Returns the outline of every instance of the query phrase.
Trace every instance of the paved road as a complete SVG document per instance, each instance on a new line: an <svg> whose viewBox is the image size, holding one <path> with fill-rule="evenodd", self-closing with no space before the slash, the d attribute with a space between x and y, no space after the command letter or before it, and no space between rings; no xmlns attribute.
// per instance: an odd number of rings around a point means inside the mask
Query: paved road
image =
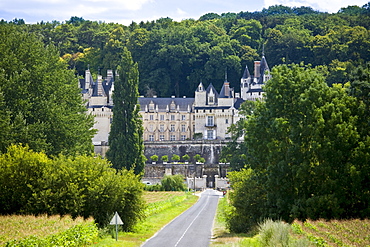
<svg viewBox="0 0 370 247"><path fill-rule="evenodd" d="M213 223L220 193L214 190L205 190L202 194L198 202L182 214L176 218L143 244L142 247L204 247L209 245Z"/></svg>

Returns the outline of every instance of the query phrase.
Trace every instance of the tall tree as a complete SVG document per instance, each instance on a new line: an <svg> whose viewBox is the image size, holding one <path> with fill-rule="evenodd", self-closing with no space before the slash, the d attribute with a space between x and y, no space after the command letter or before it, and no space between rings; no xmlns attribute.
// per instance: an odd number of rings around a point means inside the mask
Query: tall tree
<svg viewBox="0 0 370 247"><path fill-rule="evenodd" d="M24 31L20 27L0 25L0 87L3 95L0 99L0 111L4 112L9 118L10 136L7 137L8 143L17 143L28 144L34 151L44 151L49 155L85 153L89 153L93 151L91 140L94 133L92 129L94 119L86 114L86 108L83 104L80 92L77 86L78 82L72 71L67 70L66 64L62 62L55 47L51 45L45 47L42 43L34 34Z"/></svg>
<svg viewBox="0 0 370 247"><path fill-rule="evenodd" d="M245 120L244 143L242 151L246 152L246 168L251 168L250 178L243 180L240 186L239 175L231 176L231 182L237 185L236 194L230 198L235 209L235 213L230 221L243 218L251 224L241 226L238 230L249 227L258 220L263 218L282 219L286 221L291 221L296 218L303 219L309 218L314 219L321 218L325 219L367 217L369 204L368 174L369 140L367 135L362 141L359 130L361 118L364 114L364 104L357 102L355 98L347 94L348 88L339 85L327 86L321 68L313 68L293 64L289 66L281 65L274 68L272 74L272 78L265 86L265 101L257 102L252 115ZM248 202L248 207L240 203L244 201ZM362 90L364 96L367 90Z"/></svg>
<svg viewBox="0 0 370 247"><path fill-rule="evenodd" d="M109 137L109 142L110 148L107 153L107 157L112 163L114 168L119 169L125 168L134 170L135 174L141 174L144 168L145 160L143 153L144 146L142 137L143 131L142 122L139 116L138 93L138 87L139 75L137 63L134 63L132 59L131 54L125 46L123 53L121 63L118 67L119 78L115 85L113 96L113 101L114 105L113 112L113 120Z"/></svg>

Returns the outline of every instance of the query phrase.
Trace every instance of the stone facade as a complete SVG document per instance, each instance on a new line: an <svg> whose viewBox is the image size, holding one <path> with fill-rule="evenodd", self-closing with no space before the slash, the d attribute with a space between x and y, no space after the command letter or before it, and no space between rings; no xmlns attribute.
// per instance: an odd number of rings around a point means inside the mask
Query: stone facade
<svg viewBox="0 0 370 247"><path fill-rule="evenodd" d="M240 105L246 100L253 100L262 99L263 95L263 91L262 87L266 81L270 79L270 72L264 55L261 60L255 62L254 77L250 75L248 68L246 66L240 85L240 93L235 93L226 77L224 83L219 93L211 84L206 88L201 82L197 87L194 98L177 98L173 97L169 98L161 98L153 97L151 98L139 97L138 102L140 105L140 113L142 117L144 130L143 137L145 145L154 142L162 142L169 141L173 143L188 140L225 140L231 137L227 132L229 127L240 119L239 110ZM104 156L108 146L108 140L112 115L113 102L112 95L114 88L114 77L112 69L107 71L107 77L103 79L100 74L95 82L89 70L86 70L85 78L80 80L80 87L82 91L82 96L86 101L86 105L89 114L94 115L95 119L94 129L98 130L92 141L95 147L95 151ZM212 159L206 161L213 163Z"/></svg>

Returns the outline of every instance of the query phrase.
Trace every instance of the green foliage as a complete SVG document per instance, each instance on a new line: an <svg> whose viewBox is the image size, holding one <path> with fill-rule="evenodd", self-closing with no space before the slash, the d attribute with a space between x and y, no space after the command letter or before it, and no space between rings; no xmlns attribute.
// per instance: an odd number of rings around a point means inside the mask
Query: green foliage
<svg viewBox="0 0 370 247"><path fill-rule="evenodd" d="M352 65L344 71L335 69L329 71L328 84L348 82L349 68L355 67L368 61L370 56L369 27L370 19L368 3L363 6L344 6L338 13L329 14L316 11L309 7L290 7L281 5L271 6L260 11L233 13L206 13L197 20L188 19L177 22L169 18L161 18L155 21L135 23L126 26L119 24L85 20L81 17L71 17L65 24L56 21L25 25L24 20L18 19L9 22L1 21L2 26L7 26L34 34L42 39L45 45L57 47L60 55L77 74L82 74L88 66L97 74L99 69L104 73L107 69L114 69L120 63L125 47L132 53L133 59L138 64L141 77L139 90L141 95L149 95L155 92L160 96L181 95L192 97L198 82L202 80L206 84L212 82L216 89L220 89L224 80L224 72L226 67L231 87L238 87L242 70L247 64L250 69L254 61L259 59L264 47L270 67L286 62L299 63L303 61L307 64L331 66L336 59L341 63L348 63Z"/></svg>
<svg viewBox="0 0 370 247"><path fill-rule="evenodd" d="M149 158L154 162L158 161L158 156L157 155L153 155Z"/></svg>
<svg viewBox="0 0 370 247"><path fill-rule="evenodd" d="M174 175L165 175L163 179L161 180L161 184L164 191L184 191L186 188L186 186L184 182L184 178L182 175L178 174Z"/></svg>
<svg viewBox="0 0 370 247"><path fill-rule="evenodd" d="M202 133L194 133L193 138L195 140L197 140L202 139L203 135Z"/></svg>
<svg viewBox="0 0 370 247"><path fill-rule="evenodd" d="M97 239L98 235L98 229L93 222L77 225L63 232L56 234L51 235L46 238L38 238L34 236L29 237L21 240L13 240L6 243L5 246L9 247L18 246L22 247L35 246L67 246L76 247L90 245Z"/></svg>
<svg viewBox="0 0 370 247"><path fill-rule="evenodd" d="M180 160L180 156L175 154L171 157L171 160L176 162Z"/></svg>
<svg viewBox="0 0 370 247"><path fill-rule="evenodd" d="M240 150L239 154L246 154L244 162L246 169L230 174L230 180L235 192L229 197L235 211L231 215L229 222L231 230L238 232L244 232L264 218L290 222L295 218L303 219L368 217L369 213L368 208L370 201L363 195L368 195L369 191L365 177L369 171L365 163L369 156L368 133L368 127L364 127L362 118L366 109L363 103L348 95L348 85L343 86L339 85L327 86L321 68L313 68L306 66L293 64L274 67L272 74L272 78L265 87L265 101L256 104L252 115L248 116L240 130L244 131L244 150Z"/></svg>
<svg viewBox="0 0 370 247"><path fill-rule="evenodd" d="M108 159L112 162L114 168L119 169L125 168L134 170L135 174L142 174L145 163L143 152L144 146L142 137L143 133L142 121L139 117L139 112L140 108L137 103L138 93L138 69L137 64L132 61L131 53L125 48L124 49L121 64L118 68L119 79L115 84L115 89L113 93L113 101L114 105L113 112L113 119L109 139L109 143L110 147L106 155Z"/></svg>
<svg viewBox="0 0 370 247"><path fill-rule="evenodd" d="M168 162L169 158L168 160L168 155L163 155L161 158L162 161L164 162Z"/></svg>
<svg viewBox="0 0 370 247"><path fill-rule="evenodd" d="M81 216L85 218L93 217L100 227L105 226L116 211L121 215L124 222L124 229L129 230L143 215L144 203L141 197L144 184L139 181L139 177L131 171L124 170L117 172L107 161L99 157L85 156L79 156L72 158L61 156L52 160L42 153L36 153L26 148L18 146L11 146L6 153L0 156L0 186L1 214L22 213L29 214L70 215L74 217Z"/></svg>
<svg viewBox="0 0 370 247"><path fill-rule="evenodd" d="M281 221L273 221L270 219L268 219L259 225L259 233L258 238L261 245L265 247L286 246L295 246L299 247L310 246L307 239L301 239L297 240L293 239L290 235L291 225Z"/></svg>
<svg viewBox="0 0 370 247"><path fill-rule="evenodd" d="M189 161L190 160L190 156L187 154L186 154L182 156L182 159L185 161Z"/></svg>
<svg viewBox="0 0 370 247"><path fill-rule="evenodd" d="M33 34L14 26L0 25L0 94L0 111L4 116L0 125L9 124L2 129L5 140L0 143L0 151L4 152L7 145L20 143L26 144L35 151L44 151L49 155L87 153L93 152L91 140L94 133L91 129L93 125L93 118L86 113L77 84L77 80L71 71L66 69L66 64L60 60L56 47L46 46Z"/></svg>
<svg viewBox="0 0 370 247"><path fill-rule="evenodd" d="M202 157L201 158L200 154L196 154L194 157L194 158L198 163L199 161Z"/></svg>

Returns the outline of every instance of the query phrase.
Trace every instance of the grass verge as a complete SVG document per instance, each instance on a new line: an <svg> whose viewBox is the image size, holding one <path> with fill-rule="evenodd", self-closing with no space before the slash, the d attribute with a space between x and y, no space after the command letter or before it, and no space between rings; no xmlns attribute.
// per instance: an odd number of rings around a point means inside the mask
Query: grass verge
<svg viewBox="0 0 370 247"><path fill-rule="evenodd" d="M214 223L213 230L212 229L213 234L210 246L213 247L217 247L222 246L229 247L248 246L255 247L259 246L257 236L253 233L242 233L238 234L234 233L230 233L226 226L226 222L225 211L227 211L228 203L226 197L219 199L218 206Z"/></svg>
<svg viewBox="0 0 370 247"><path fill-rule="evenodd" d="M134 247L139 246L152 236L163 227L176 217L189 208L198 200L198 197L187 193L181 192L167 194L166 199L164 200L158 200L152 197L164 198L162 193L169 193L167 192L150 192L149 196L150 196L152 202L148 204L148 215L145 220L137 224L133 232L119 232L118 241L117 241L111 236L107 236L93 246L106 247L113 247L117 246ZM111 232L113 232L113 227L111 227Z"/></svg>

